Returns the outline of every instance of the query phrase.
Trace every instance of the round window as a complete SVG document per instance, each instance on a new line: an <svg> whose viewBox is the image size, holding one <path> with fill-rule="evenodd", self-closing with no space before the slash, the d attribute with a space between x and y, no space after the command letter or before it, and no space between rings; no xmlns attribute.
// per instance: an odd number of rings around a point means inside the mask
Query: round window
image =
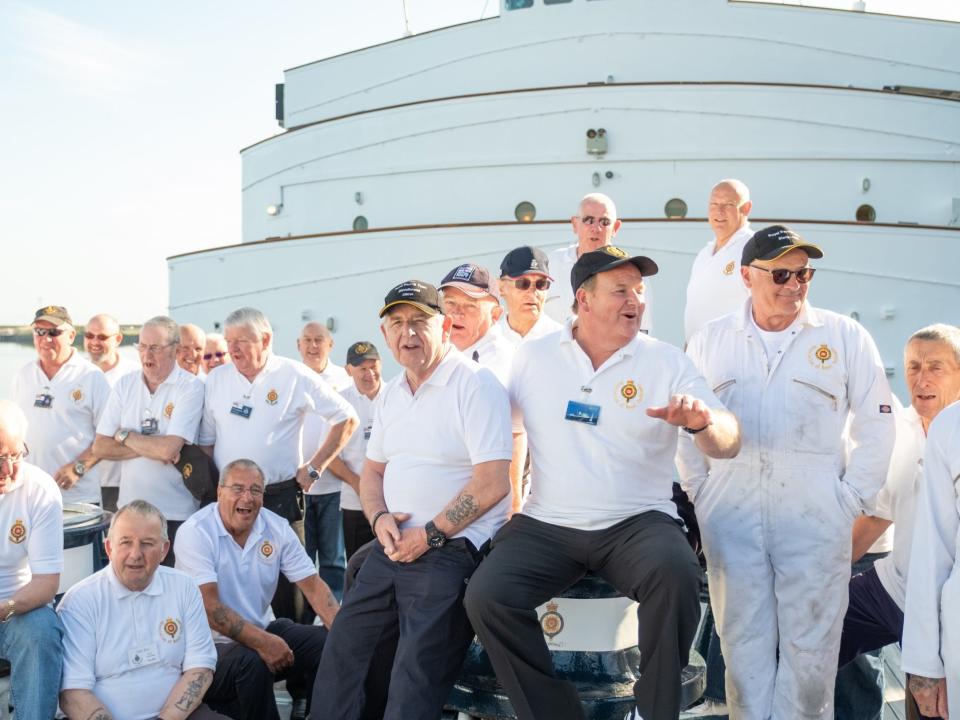
<svg viewBox="0 0 960 720"><path fill-rule="evenodd" d="M363 231L368 229L368 222L367 218L361 215L356 217L353 222L353 230L358 231Z"/></svg>
<svg viewBox="0 0 960 720"><path fill-rule="evenodd" d="M857 221L862 222L874 222L876 219L876 212L873 206L866 204L857 207L856 216Z"/></svg>
<svg viewBox="0 0 960 720"><path fill-rule="evenodd" d="M515 217L520 222L532 222L536 215L536 209L534 205L527 201L522 201L515 207Z"/></svg>
<svg viewBox="0 0 960 720"><path fill-rule="evenodd" d="M688 210L686 202L679 198L674 198L667 200L664 211L667 218L685 218L687 214Z"/></svg>

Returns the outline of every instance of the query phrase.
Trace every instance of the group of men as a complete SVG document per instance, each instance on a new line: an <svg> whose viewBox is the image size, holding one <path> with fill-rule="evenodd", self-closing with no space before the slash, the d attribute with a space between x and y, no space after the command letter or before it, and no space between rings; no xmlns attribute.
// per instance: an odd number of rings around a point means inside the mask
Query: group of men
<svg viewBox="0 0 960 720"><path fill-rule="evenodd" d="M584 197L572 222L578 243L549 256L533 246L514 248L501 261L499 280L475 262L457 265L437 284L411 279L388 290L379 314L383 342L402 372L383 383L379 350L368 340L350 345L344 369L330 362L333 339L325 326L308 322L297 341L302 363L275 355L272 326L262 312L244 307L225 318L223 339L161 316L144 322L137 345L141 365L118 372L119 327L109 316L96 316L85 328L90 363L73 350L74 324L62 306L38 309L33 322L37 358L14 379L13 402L0 402L0 530L10 529L0 554L0 656L11 659L18 718L51 718L58 702L70 718L276 718L273 681L285 678L299 718L439 718L473 635L477 635L520 720L585 717L574 687L555 673L535 609L591 571L638 604L640 662L633 717L674 720L681 711L681 677L699 621L701 569L672 493L676 469L698 519L719 646L725 710L734 718L831 718L837 668L863 653L903 639L903 665L922 715L946 717L960 690L957 602L958 464L960 373L960 329L940 324L917 331L906 344L905 369L911 403L905 410L894 401L874 342L857 322L806 301L821 249L784 225L751 231L749 191L739 180L723 180L710 193L709 218L714 237L695 259L687 292L685 353L650 336L650 279L657 263L611 244L621 225L612 200L596 193ZM68 590L54 614L49 607L59 584L63 500L110 504L110 487L118 488L107 544L108 566ZM892 523L897 529L892 554L850 580L851 565ZM216 476L216 502L202 507L191 476ZM352 556L360 569L344 591L344 561Z"/></svg>

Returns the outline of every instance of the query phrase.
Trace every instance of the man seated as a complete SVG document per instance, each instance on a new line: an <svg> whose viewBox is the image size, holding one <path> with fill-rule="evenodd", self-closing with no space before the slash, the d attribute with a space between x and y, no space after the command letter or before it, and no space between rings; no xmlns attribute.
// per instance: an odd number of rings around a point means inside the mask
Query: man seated
<svg viewBox="0 0 960 720"><path fill-rule="evenodd" d="M58 686L62 663L62 627L49 604L56 594L63 563L62 536L62 496L52 477L37 467L25 462L27 448L24 441L28 425L24 414L14 402L3 400L0 404L0 657L11 663L11 699L16 709L18 720L49 720L56 712Z"/></svg>
<svg viewBox="0 0 960 720"><path fill-rule="evenodd" d="M241 459L228 463L221 471L217 503L202 508L181 526L176 542L176 567L190 574L200 587L208 621L214 633L218 658L216 672L206 698L210 705L237 720L280 720L272 688L276 680L287 680L287 689L294 701L292 720L303 719L308 711L307 700L313 686L326 636L340 606L320 576L287 520L262 507L265 484L262 470L251 460ZM326 627L300 625L286 618L271 621L270 606L281 573L292 583L296 584Z"/></svg>

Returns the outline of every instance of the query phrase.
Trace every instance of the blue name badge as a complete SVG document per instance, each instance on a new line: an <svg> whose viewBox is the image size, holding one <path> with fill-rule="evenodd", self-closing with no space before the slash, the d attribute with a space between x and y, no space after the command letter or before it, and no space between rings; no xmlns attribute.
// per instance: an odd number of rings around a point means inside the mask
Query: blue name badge
<svg viewBox="0 0 960 720"><path fill-rule="evenodd" d="M363 436L365 440L369 440L371 433L372 429L372 425L370 425L366 427L365 426Z"/></svg>
<svg viewBox="0 0 960 720"><path fill-rule="evenodd" d="M155 418L145 418L141 425L141 434L146 435L151 435L157 433L158 429L158 420Z"/></svg>
<svg viewBox="0 0 960 720"><path fill-rule="evenodd" d="M566 420L574 421L596 426L598 423L601 407L597 405L593 405L570 400L568 403L565 416Z"/></svg>
<svg viewBox="0 0 960 720"><path fill-rule="evenodd" d="M251 416L253 408L249 406L238 403L234 403L230 411L230 414L239 416L245 419L247 419Z"/></svg>
<svg viewBox="0 0 960 720"><path fill-rule="evenodd" d="M53 397L52 395L45 393L39 393L35 398L34 407L43 408L52 408Z"/></svg>

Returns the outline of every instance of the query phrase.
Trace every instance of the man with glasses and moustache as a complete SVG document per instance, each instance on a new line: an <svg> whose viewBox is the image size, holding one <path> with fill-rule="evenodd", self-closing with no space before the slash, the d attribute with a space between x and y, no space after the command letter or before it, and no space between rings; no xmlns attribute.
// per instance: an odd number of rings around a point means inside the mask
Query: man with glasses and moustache
<svg viewBox="0 0 960 720"><path fill-rule="evenodd" d="M25 439L28 431L26 416L16 404L8 400L0 400L0 657L11 663L11 696L18 720L48 720L56 714L63 655L62 642L63 628L50 605L57 591L63 564L63 520L61 495L52 478L41 469L25 461L28 451Z"/></svg>
<svg viewBox="0 0 960 720"><path fill-rule="evenodd" d="M26 364L12 379L11 397L27 416L28 424L26 442L31 448L32 462L51 475L63 493L64 501L100 504L102 500L99 481L98 459L92 449L96 425L109 397L110 386L99 368L81 356L73 347L76 332L67 310L60 306L47 306L37 310L32 324L34 345L39 359Z"/></svg>
<svg viewBox="0 0 960 720"><path fill-rule="evenodd" d="M325 640L340 606L327 585L322 581L298 538L286 520L263 507L265 484L261 469L250 460L238 459L222 467L216 502L201 509L182 526L176 543L177 568L192 576L198 584L217 647L217 668L205 700L214 708L236 720L279 720L272 684L284 679L295 704L290 718L302 720L309 710L308 702ZM287 618L272 619L269 606L281 574L297 586L325 626L298 624Z"/></svg>
<svg viewBox="0 0 960 720"><path fill-rule="evenodd" d="M885 479L895 432L890 391L876 345L864 328L850 318L810 306L806 298L814 271L809 262L823 253L791 229L777 225L758 231L743 247L740 274L751 295L740 310L707 324L689 343L688 354L724 404L739 417L743 434L742 450L734 460L707 459L682 435L678 456L684 488L696 505L706 559L711 571L711 600L726 666L726 700L732 716L747 719L833 717L833 693L851 562L851 531L854 521L870 508Z"/></svg>
<svg viewBox="0 0 960 720"><path fill-rule="evenodd" d="M116 461L122 470L118 503L121 507L134 500L146 500L159 509L166 519L169 539L172 545L179 528L199 507L199 503L184 484L182 476L175 466L183 444L195 444L203 408L204 386L200 379L179 367L176 360L180 330L176 322L165 316L156 316L145 322L141 329L137 349L140 355L142 371L124 376L113 388L105 410L98 424L94 450L98 457ZM174 567L175 557L172 547L162 562L169 567Z"/></svg>
<svg viewBox="0 0 960 720"><path fill-rule="evenodd" d="M529 246L523 246L510 251L500 264L501 275L499 285L500 294L506 306L506 311L497 325L503 337L516 349L522 342L539 337L563 327L544 312L544 304L554 279L549 274L549 262L546 254L537 248Z"/></svg>
<svg viewBox="0 0 960 720"><path fill-rule="evenodd" d="M192 375L202 377L203 366L202 359L205 347L205 335L202 329L192 323L179 326L180 334L177 352L177 364L183 369Z"/></svg>
<svg viewBox="0 0 960 720"><path fill-rule="evenodd" d="M222 334L216 333L207 333L202 360L203 370L208 375L214 368L231 362L229 353L226 342Z"/></svg>

